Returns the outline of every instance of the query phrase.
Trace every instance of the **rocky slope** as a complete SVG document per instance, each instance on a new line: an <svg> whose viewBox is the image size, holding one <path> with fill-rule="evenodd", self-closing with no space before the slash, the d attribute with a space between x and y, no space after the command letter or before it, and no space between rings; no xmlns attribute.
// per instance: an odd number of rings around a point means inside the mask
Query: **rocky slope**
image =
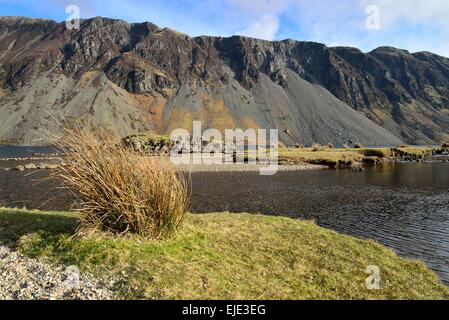
<svg viewBox="0 0 449 320"><path fill-rule="evenodd" d="M58 121L82 118L87 125L106 127L123 135L145 131L169 133L176 128L191 128L193 120L203 120L203 128L279 128L281 140L287 144L331 143L336 144L355 142L371 145L399 144L403 141L411 143L432 143L449 138L449 59L428 53L411 54L399 49L381 48L365 54L355 48L329 48L322 44L289 40L272 42L236 36L231 38L205 37L192 38L169 29L162 29L150 23L130 24L120 20L97 18L82 21L80 30L67 30L64 23L17 17L2 17L0 21L0 142L19 144L41 144L40 138L48 132L58 132Z"/></svg>

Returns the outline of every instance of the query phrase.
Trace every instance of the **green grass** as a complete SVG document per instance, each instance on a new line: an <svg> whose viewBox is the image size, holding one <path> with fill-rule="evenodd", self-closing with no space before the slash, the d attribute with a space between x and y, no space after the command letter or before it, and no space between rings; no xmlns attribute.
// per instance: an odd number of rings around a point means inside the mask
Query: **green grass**
<svg viewBox="0 0 449 320"><path fill-rule="evenodd" d="M286 218L244 214L216 213L204 215L188 215L181 231L171 239L160 242L134 237L115 239L105 233L82 239L71 237L79 221L77 214L0 209L0 244L7 244L32 257L42 257L50 262L77 266L99 276L109 276L117 279L116 289L122 298L178 299L449 299L449 291L423 263L404 259L382 246L371 241L361 240L321 228L312 223ZM381 267L381 290L368 290L365 285L366 274L365 269L371 264Z"/></svg>
<svg viewBox="0 0 449 320"><path fill-rule="evenodd" d="M426 147L418 147L408 146L410 147L400 148L392 148L392 151L395 151L401 155L414 156L421 156L429 154L433 152L434 151L441 149L442 148Z"/></svg>
<svg viewBox="0 0 449 320"><path fill-rule="evenodd" d="M319 151L313 151L312 148L281 148L279 151L280 158L289 159L299 159L304 162L315 164L322 164L334 166L340 163L360 162L366 160L371 160L393 158L396 156L407 156L416 157L429 154L442 148L426 147L412 147L394 148L330 148Z"/></svg>

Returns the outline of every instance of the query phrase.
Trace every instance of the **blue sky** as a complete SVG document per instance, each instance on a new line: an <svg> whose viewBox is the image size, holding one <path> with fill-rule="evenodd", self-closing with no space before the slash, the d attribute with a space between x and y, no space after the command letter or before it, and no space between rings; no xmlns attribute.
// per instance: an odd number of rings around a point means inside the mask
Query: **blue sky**
<svg viewBox="0 0 449 320"><path fill-rule="evenodd" d="M18 15L53 19L59 21L65 20L67 16L65 9L67 5L74 4L79 6L82 17L104 16L123 19L132 22L150 21L162 27L169 27L193 36L200 35L214 35L227 36L238 34L271 40L288 38L323 42L330 46L341 45L360 47L365 52L380 46L387 45L403 48L413 52L420 51L431 51L449 57L449 0L443 0L301 0L132 0L111 0L107 1L71 0L0 0L0 15Z"/></svg>

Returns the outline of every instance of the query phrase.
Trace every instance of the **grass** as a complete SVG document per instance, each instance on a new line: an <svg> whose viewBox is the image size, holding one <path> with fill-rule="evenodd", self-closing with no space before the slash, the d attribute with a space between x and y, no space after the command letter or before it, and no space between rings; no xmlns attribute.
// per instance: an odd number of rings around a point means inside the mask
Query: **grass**
<svg viewBox="0 0 449 320"><path fill-rule="evenodd" d="M411 156L421 156L426 155L434 151L441 149L442 148L429 147L425 147L409 146L407 147L402 147L394 148L390 149L394 152L396 152L400 155Z"/></svg>
<svg viewBox="0 0 449 320"><path fill-rule="evenodd" d="M371 241L361 240L321 228L312 223L286 218L244 214L217 213L202 215L187 214L184 226L175 237L162 241L150 240L135 236L116 238L101 232L86 238L71 237L79 222L78 214L70 213L0 209L0 244L7 244L32 257L42 257L50 262L77 266L96 275L107 275L117 279L116 289L121 298L136 299L362 299L449 299L449 291L423 263L404 259L382 246ZM378 265L381 271L381 290L368 290L364 283L368 276L365 272L368 265Z"/></svg>
<svg viewBox="0 0 449 320"><path fill-rule="evenodd" d="M83 217L82 224L78 231L80 234L97 230L105 230L122 235L129 232L156 239L160 239L171 236L181 225L190 202L189 183L188 179L174 168L168 159L156 159L152 157L145 157L120 143L106 133L101 136L77 125L74 129L67 127L63 128L63 137L56 141L55 145L63 152L66 164L53 173L63 181L63 185L76 196L76 207Z"/></svg>
<svg viewBox="0 0 449 320"><path fill-rule="evenodd" d="M326 150L327 148L328 147L318 144L313 144L311 148L313 152L317 152Z"/></svg>
<svg viewBox="0 0 449 320"><path fill-rule="evenodd" d="M405 146L401 148L318 148L316 145L311 148L279 148L279 157L286 159L299 159L304 162L315 164L322 164L332 166L336 166L339 164L349 164L355 162L360 162L365 161L370 162L374 161L376 162L381 159L392 158L399 156L406 156L417 157L432 153L441 148L429 147L413 147Z"/></svg>
<svg viewBox="0 0 449 320"><path fill-rule="evenodd" d="M309 163L314 164L330 166L331 167L344 166L352 164L354 162L359 162L363 160L364 156L359 152L354 149L344 148L317 148L315 145L311 148L296 149L284 148L279 149L279 156L280 160L284 160L291 161L298 160Z"/></svg>

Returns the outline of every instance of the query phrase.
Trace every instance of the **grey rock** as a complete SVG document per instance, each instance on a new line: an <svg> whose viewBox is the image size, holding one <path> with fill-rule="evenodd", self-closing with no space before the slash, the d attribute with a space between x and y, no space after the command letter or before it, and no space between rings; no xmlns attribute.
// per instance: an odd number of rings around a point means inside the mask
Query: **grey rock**
<svg viewBox="0 0 449 320"><path fill-rule="evenodd" d="M37 169L37 166L33 163L29 164L27 164L23 167L27 170L33 170Z"/></svg>

